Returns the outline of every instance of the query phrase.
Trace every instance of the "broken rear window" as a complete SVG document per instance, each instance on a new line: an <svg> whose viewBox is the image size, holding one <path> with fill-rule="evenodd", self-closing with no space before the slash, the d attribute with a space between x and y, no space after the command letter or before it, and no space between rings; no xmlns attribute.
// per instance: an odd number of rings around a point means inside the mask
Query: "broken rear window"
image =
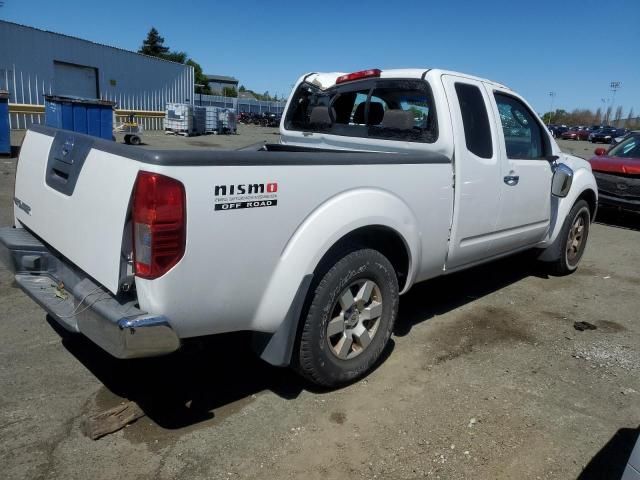
<svg viewBox="0 0 640 480"><path fill-rule="evenodd" d="M437 140L437 124L431 89L425 81L409 79L377 79L350 83L323 90L310 83L302 83L295 93L285 120L285 126L288 130L312 132L325 132L330 134L401 141L432 143Z"/></svg>

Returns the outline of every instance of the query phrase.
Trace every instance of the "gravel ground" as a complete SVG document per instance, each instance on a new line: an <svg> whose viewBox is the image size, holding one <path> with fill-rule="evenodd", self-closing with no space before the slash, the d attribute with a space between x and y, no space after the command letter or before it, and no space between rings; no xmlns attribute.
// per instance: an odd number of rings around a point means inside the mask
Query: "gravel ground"
<svg viewBox="0 0 640 480"><path fill-rule="evenodd" d="M115 361L82 338L65 335L47 321L44 312L15 287L8 271L0 270L0 458L0 479L174 479L294 478L317 479L372 478L406 479L617 478L640 431L640 326L638 322L640 273L640 220L605 211L593 227L587 253L577 274L561 278L548 277L524 255L418 285L402 298L397 328L385 360L367 379L337 391L322 391L309 386L288 370L274 368L255 360L242 334L213 338L166 358L136 361ZM85 418L128 400L136 401L147 415L124 429L94 442L83 435L80 427ZM227 147L258 142L266 132L250 128L237 136L178 139L149 135L147 143L154 146L176 141L194 147L199 140ZM0 160L0 223L11 223L11 201L15 159ZM563 148L583 148L585 157L594 147L586 142L561 142ZM587 321L597 326L597 330L575 331L573 321Z"/></svg>

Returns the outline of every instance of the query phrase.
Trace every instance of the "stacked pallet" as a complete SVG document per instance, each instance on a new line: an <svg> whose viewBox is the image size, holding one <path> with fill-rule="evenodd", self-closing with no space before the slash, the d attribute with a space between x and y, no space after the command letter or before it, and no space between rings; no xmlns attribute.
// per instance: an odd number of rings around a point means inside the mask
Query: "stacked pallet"
<svg viewBox="0 0 640 480"><path fill-rule="evenodd" d="M189 104L179 103L167 103L165 110L165 133L172 133L180 135L188 136L195 135L193 106Z"/></svg>
<svg viewBox="0 0 640 480"><path fill-rule="evenodd" d="M220 128L222 133L236 133L237 129L237 116L234 110L225 108L221 108L219 116Z"/></svg>
<svg viewBox="0 0 640 480"><path fill-rule="evenodd" d="M206 107L195 106L193 107L194 125L194 131L196 135L202 135L206 133Z"/></svg>
<svg viewBox="0 0 640 480"><path fill-rule="evenodd" d="M221 108L213 106L204 107L206 111L205 130L206 133L220 133L220 124L219 117Z"/></svg>

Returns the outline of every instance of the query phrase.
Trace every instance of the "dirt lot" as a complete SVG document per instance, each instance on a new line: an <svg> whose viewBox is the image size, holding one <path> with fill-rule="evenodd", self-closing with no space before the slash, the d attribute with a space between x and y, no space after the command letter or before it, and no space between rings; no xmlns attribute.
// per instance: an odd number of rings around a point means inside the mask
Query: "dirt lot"
<svg viewBox="0 0 640 480"><path fill-rule="evenodd" d="M419 285L402 298L398 323L386 360L365 380L336 392L317 391L286 370L276 369L255 360L242 334L215 338L167 358L139 361L115 361L85 340L65 335L48 323L44 312L15 287L7 270L0 271L0 479L175 479L294 478L317 479L372 478L406 479L617 478L640 431L640 295L640 220L607 213L594 225L586 255L577 274L562 278L548 277L524 255ZM123 430L93 442L82 434L82 419L128 400L136 401L147 415ZM15 160L0 159L0 223L9 224ZM585 142L561 142L563 147L587 157L594 147ZM232 141L254 143L267 132L246 130ZM193 147L198 140L228 146L223 136L177 140ZM574 331L573 321L587 321L599 327L594 331ZM150 145L170 141L149 136Z"/></svg>

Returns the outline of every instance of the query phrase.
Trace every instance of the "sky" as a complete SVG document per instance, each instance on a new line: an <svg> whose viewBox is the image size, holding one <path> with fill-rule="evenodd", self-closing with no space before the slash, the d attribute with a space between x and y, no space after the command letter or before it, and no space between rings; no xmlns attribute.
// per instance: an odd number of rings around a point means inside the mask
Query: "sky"
<svg viewBox="0 0 640 480"><path fill-rule="evenodd" d="M185 51L203 67L205 73L234 76L249 89L286 96L299 75L313 71L355 71L367 68L443 68L480 76L505 84L525 97L540 114L551 109L551 92L555 92L553 107L566 109L605 107L614 101L609 86L611 81L622 82L615 96L615 106L623 105L625 118L630 107L640 116L640 0L481 0L426 0L410 2L369 0L363 3L352 0L296 1L165 1L141 2L69 0L54 3L49 0L4 0L0 18L19 23L136 51L152 25L158 30L172 50Z"/></svg>

